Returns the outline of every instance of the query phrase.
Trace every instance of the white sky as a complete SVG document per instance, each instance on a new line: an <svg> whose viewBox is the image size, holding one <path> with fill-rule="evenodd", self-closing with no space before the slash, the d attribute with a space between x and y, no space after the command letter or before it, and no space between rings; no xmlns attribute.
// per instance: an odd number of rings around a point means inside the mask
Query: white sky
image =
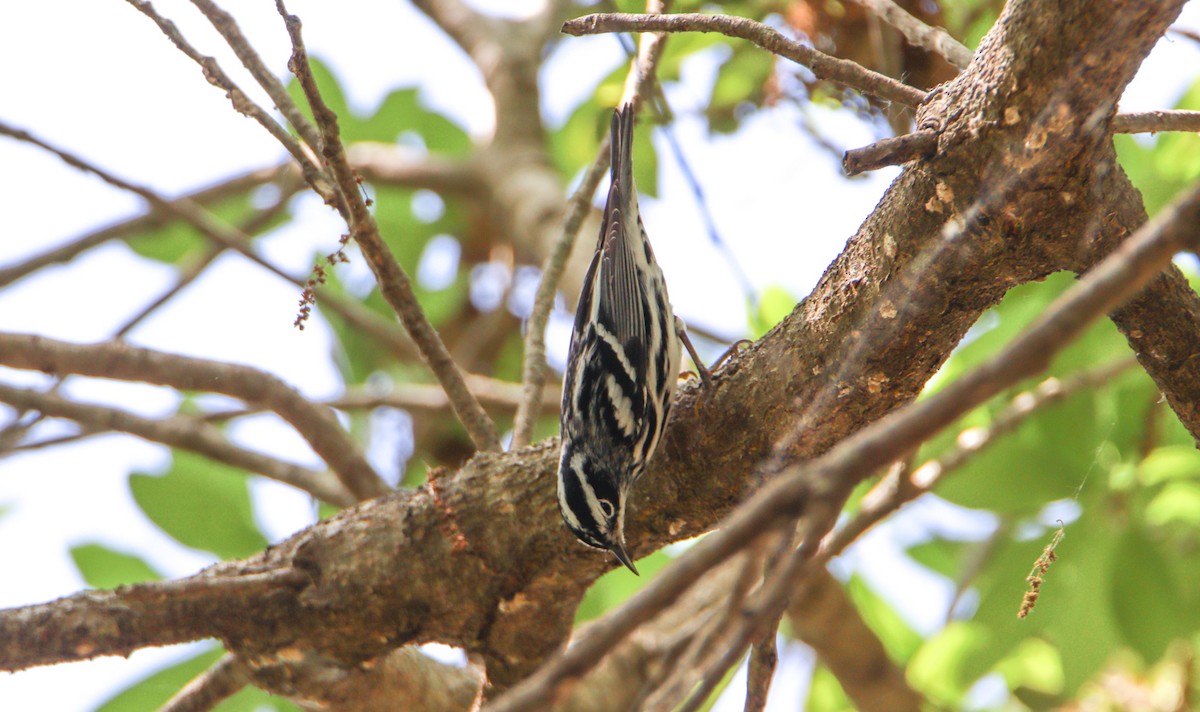
<svg viewBox="0 0 1200 712"><path fill-rule="evenodd" d="M236 114L146 18L119 0L66 0L52 3L6 3L0 14L0 118L128 178L170 195L279 160L282 152L257 124ZM672 91L676 135L704 189L717 227L756 286L782 284L798 295L805 293L873 206L896 170L853 181L841 180L838 162L796 130L800 114L787 106L755 117L738 136L711 138L688 110L702 103L715 63L702 58L688 65L685 86ZM165 464L165 449L130 438L109 435L60 449L0 459L0 504L14 507L0 522L0 608L39 602L77 591L84 586L66 552L73 545L95 541L142 556L169 576L188 575L211 561L177 545L149 523L127 496L130 470L157 471ZM491 131L490 104L476 70L421 16L396 0L291 0L289 9L303 18L309 52L331 64L356 108L367 111L393 87L420 84L426 104L445 112L478 137ZM334 395L339 389L327 330L315 322L302 333L292 328L298 290L260 273L241 258L230 257L130 336L134 343L198 356L242 362L273 371L311 397ZM100 340L172 281L172 271L136 260L114 243L0 292L0 330L35 332L74 341ZM7 265L141 210L141 201L67 167L38 149L0 137L0 265ZM710 247L693 198L660 134L660 199L642 204L677 310L686 321L731 335L744 327L744 299L721 254ZM0 675L0 709L85 710L167 660L192 654L193 646ZM544 75L546 119L555 126L621 57L614 39L563 38ZM1169 108L1200 65L1200 53L1191 41L1168 39L1155 51L1124 100L1125 110ZM263 255L292 272L306 273L314 250L328 251L340 230L328 212L311 200L290 227L262 242ZM925 576L898 558L900 546L923 532L901 522L868 539L845 561L872 577ZM171 411L176 402L164 388L75 380L67 394L155 415ZM281 75L288 55L285 33L270 2L228 3L248 37ZM278 540L312 520L306 496L266 482L255 489L264 528ZM246 91L255 86L190 4L177 0L154 3L203 51L215 55ZM280 456L314 458L292 432L259 418L238 426L236 436ZM940 625L949 591L929 576L901 609L919 630L928 632ZM827 110L812 117L847 148L874 140L870 128ZM774 709L796 709L806 652L789 647L780 674L795 681L789 693L777 687ZM45 382L37 375L0 368L0 379L17 385ZM1181 25L1197 29L1200 13L1192 2ZM550 333L561 355L566 346L562 323Z"/></svg>

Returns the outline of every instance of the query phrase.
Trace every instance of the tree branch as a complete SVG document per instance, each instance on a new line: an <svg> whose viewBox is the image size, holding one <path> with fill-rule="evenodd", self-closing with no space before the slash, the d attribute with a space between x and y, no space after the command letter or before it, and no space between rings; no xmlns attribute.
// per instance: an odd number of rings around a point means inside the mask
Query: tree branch
<svg viewBox="0 0 1200 712"><path fill-rule="evenodd" d="M1112 128L1115 133L1141 133L1148 132L1155 133L1165 131L1200 132L1200 111L1170 110L1122 114L1118 114L1114 119Z"/></svg>
<svg viewBox="0 0 1200 712"><path fill-rule="evenodd" d="M843 158L843 169L847 175L852 176L868 171L891 165L900 165L919 158L928 158L936 152L938 137L936 130L922 129L902 136L884 139L865 147L846 151Z"/></svg>
<svg viewBox="0 0 1200 712"><path fill-rule="evenodd" d="M200 454L214 460L288 484L311 494L318 499L341 506L350 506L357 500L339 481L327 473L286 462L231 444L220 430L209 424L190 417L174 416L157 419L145 418L114 407L77 403L51 393L41 393L0 384L0 401L22 410L33 410L51 417L70 419L78 423L86 430L102 430L123 432L154 442Z"/></svg>
<svg viewBox="0 0 1200 712"><path fill-rule="evenodd" d="M152 20L177 48L201 67L208 82L225 91L235 110L255 120L274 137L296 161L301 168L306 180L315 192L328 202L332 196L330 182L311 154L306 152L299 142L244 93L224 71L213 57L203 55L184 38L174 23L161 16L148 0L127 0L129 4Z"/></svg>
<svg viewBox="0 0 1200 712"><path fill-rule="evenodd" d="M266 407L291 424L359 500L384 494L389 490L328 410L312 405L296 391L271 374L250 367L164 353L117 343L86 345L68 343L38 336L0 333L0 364L14 368L30 369L58 375L79 375L158 384L178 389L220 393Z"/></svg>
<svg viewBox="0 0 1200 712"><path fill-rule="evenodd" d="M348 210L345 216L353 237L374 273L381 292L419 348L423 359L445 389L456 414L477 447L482 450L499 450L500 444L496 427L467 387L462 374L418 303L410 280L380 236L378 226L365 204L340 138L337 116L324 102L313 78L301 35L301 24L298 17L288 14L282 0L276 0L276 6L286 25L292 41L293 53L289 66L302 86L321 132L322 152Z"/></svg>
<svg viewBox="0 0 1200 712"><path fill-rule="evenodd" d="M158 712L207 712L215 708L220 702L237 693L249 683L246 667L235 656L227 654L201 675L187 684L162 707Z"/></svg>
<svg viewBox="0 0 1200 712"><path fill-rule="evenodd" d="M713 32L749 41L768 51L803 65L812 71L818 78L837 82L884 100L892 101L908 106L918 106L926 96L924 92L867 69L853 62L836 58L787 38L768 26L745 18L721 15L683 14L658 15L614 13L589 15L566 22L561 31L576 36L613 32Z"/></svg>
<svg viewBox="0 0 1200 712"><path fill-rule="evenodd" d="M940 55L957 68L962 69L970 64L973 53L941 28L928 25L912 15L891 0L850 0L866 8L900 32L910 44Z"/></svg>
<svg viewBox="0 0 1200 712"><path fill-rule="evenodd" d="M317 150L320 145L320 136L315 127L292 100L281 81L266 67L257 52L242 33L234 18L211 0L190 0L222 36L256 81L269 96L276 107L293 127L311 150Z"/></svg>

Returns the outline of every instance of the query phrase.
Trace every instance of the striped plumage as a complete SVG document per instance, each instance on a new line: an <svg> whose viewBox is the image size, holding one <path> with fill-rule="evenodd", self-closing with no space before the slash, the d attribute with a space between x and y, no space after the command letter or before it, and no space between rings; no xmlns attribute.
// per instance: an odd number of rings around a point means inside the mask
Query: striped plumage
<svg viewBox="0 0 1200 712"><path fill-rule="evenodd" d="M611 182L597 246L583 284L572 334L562 401L562 449L558 475L558 501L565 524L585 544L611 551L622 563L637 573L624 546L624 515L627 496L659 444L679 371L681 349L663 275L657 264L640 217L632 170L633 109L627 103L614 112L611 131Z"/></svg>

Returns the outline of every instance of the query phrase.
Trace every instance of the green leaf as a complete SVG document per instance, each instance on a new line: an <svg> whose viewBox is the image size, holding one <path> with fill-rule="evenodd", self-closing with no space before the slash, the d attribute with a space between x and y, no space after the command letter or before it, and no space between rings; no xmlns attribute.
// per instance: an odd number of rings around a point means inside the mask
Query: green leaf
<svg viewBox="0 0 1200 712"><path fill-rule="evenodd" d="M1150 452L1137 467L1137 479L1145 486L1152 486L1175 479L1200 479L1200 452L1193 446L1166 446L1157 448Z"/></svg>
<svg viewBox="0 0 1200 712"><path fill-rule="evenodd" d="M70 554L81 575L90 587L98 589L111 589L122 585L162 579L162 575L149 564L136 555L120 552L98 543L75 546L70 549Z"/></svg>
<svg viewBox="0 0 1200 712"><path fill-rule="evenodd" d="M964 558L969 550L976 545L963 542L938 538L927 542L910 547L907 551L908 556L918 563L935 572L952 579L956 579L961 571Z"/></svg>
<svg viewBox="0 0 1200 712"><path fill-rule="evenodd" d="M1152 525L1163 526L1178 524L1190 527L1200 527L1200 485L1190 482L1173 482L1165 486L1147 505L1143 514L1146 521Z"/></svg>
<svg viewBox="0 0 1200 712"><path fill-rule="evenodd" d="M361 122L353 121L353 136L347 136L348 139L378 141L392 143L402 132L411 131L420 135L426 147L430 152L448 156L465 157L472 150L472 143L467 133L458 125L444 116L428 109L420 104L418 88L395 89L383 99L373 115Z"/></svg>
<svg viewBox="0 0 1200 712"><path fill-rule="evenodd" d="M809 691L808 699L804 709L810 712L842 712L855 709L854 705L847 695L835 676L823 665L818 664L813 671Z"/></svg>
<svg viewBox="0 0 1200 712"><path fill-rule="evenodd" d="M213 646L207 650L185 660L162 669L135 683L103 703L95 712L141 712L160 708L189 682L203 673L224 656L224 649L220 646ZM213 707L214 712L263 712L270 709L279 712L299 712L299 708L283 698L275 697L256 687L248 686Z"/></svg>
<svg viewBox="0 0 1200 712"><path fill-rule="evenodd" d="M1115 551L1109 586L1114 614L1121 636L1151 665L1162 657L1171 641L1181 632L1181 624L1189 617L1168 559L1158 545L1135 528L1130 528L1120 540Z"/></svg>
<svg viewBox="0 0 1200 712"><path fill-rule="evenodd" d="M175 450L171 469L162 477L135 473L130 476L130 487L135 500L150 519L167 533L185 546L211 552L223 559L244 557L262 550L268 543L255 524L248 485L248 473L217 463L191 453Z"/></svg>
<svg viewBox="0 0 1200 712"><path fill-rule="evenodd" d="M118 693L98 707L96 712L142 712L159 708L186 684L209 668L224 655L224 650L218 645L214 645L206 651L156 672Z"/></svg>
<svg viewBox="0 0 1200 712"><path fill-rule="evenodd" d="M575 618L576 625L598 617L623 602L647 584L663 568L671 561L671 557L661 550L636 562L641 576L637 576L623 567L617 567L600 577L587 592L576 611Z"/></svg>
<svg viewBox="0 0 1200 712"><path fill-rule="evenodd" d="M749 312L749 328L754 339L760 338L781 321L795 308L797 301L796 297L783 287L776 285L771 285L762 290L755 305L751 305Z"/></svg>
<svg viewBox="0 0 1200 712"><path fill-rule="evenodd" d="M845 586L847 593L867 625L878 636L891 660L901 663L908 661L924 642L922 637L903 621L890 605L880 597L859 576L852 576Z"/></svg>
<svg viewBox="0 0 1200 712"><path fill-rule="evenodd" d="M991 635L985 626L969 622L953 621L936 635L925 642L914 655L907 668L907 677L912 684L933 702L953 706L960 702L978 676L964 667L964 661L970 656L988 647Z"/></svg>
<svg viewBox="0 0 1200 712"><path fill-rule="evenodd" d="M1029 638L1018 645L1011 655L1000 661L995 670L1004 676L1010 690L1024 688L1047 695L1060 695L1063 690L1064 678L1061 655L1056 648L1040 638Z"/></svg>
<svg viewBox="0 0 1200 712"><path fill-rule="evenodd" d="M731 132L738 127L736 108L746 102L761 103L764 93L764 88L774 69L774 55L746 43L733 44L729 58L719 68L706 111L712 131Z"/></svg>

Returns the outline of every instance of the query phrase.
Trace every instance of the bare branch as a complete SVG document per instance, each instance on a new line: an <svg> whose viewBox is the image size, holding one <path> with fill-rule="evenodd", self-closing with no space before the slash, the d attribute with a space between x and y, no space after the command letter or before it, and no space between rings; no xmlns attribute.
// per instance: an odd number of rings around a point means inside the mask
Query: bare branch
<svg viewBox="0 0 1200 712"><path fill-rule="evenodd" d="M219 32L236 55L258 83L267 93L277 108L300 135L306 144L315 151L320 145L320 137L315 126L308 119L292 100L283 84L265 65L257 52L242 33L234 18L211 0L192 0L192 2Z"/></svg>
<svg viewBox="0 0 1200 712"><path fill-rule="evenodd" d="M46 251L17 264L0 269L0 288L47 266L68 262L79 254L111 240L164 226L177 217L168 211L151 206L149 211L137 217L121 221L81 236L64 245ZM208 187L202 188L175 199L177 201L187 201L206 207L225 199L254 189L259 186L282 180L291 169L289 164L259 169L227 179Z"/></svg>
<svg viewBox="0 0 1200 712"><path fill-rule="evenodd" d="M58 375L70 374L151 383L180 389L220 393L265 406L293 426L359 500L384 494L389 490L328 410L311 404L296 391L273 375L250 367L164 353L117 343L86 345L68 343L34 335L0 334L0 364L14 368L31 369Z"/></svg>
<svg viewBox="0 0 1200 712"><path fill-rule="evenodd" d="M776 643L776 634L774 630L761 641L752 647L748 670L746 699L744 705L744 712L764 712L770 687L778 659Z"/></svg>
<svg viewBox="0 0 1200 712"><path fill-rule="evenodd" d="M542 265L542 276L535 294L531 314L526 325L523 369L524 399L515 416L514 424L513 447L518 448L529 444L539 413L544 388L549 369L545 356L545 331L560 281L583 220L591 206L591 199L610 160L609 140L607 136L600 143L597 157L577 190L569 201L561 235ZM639 45L638 55L632 63L627 75L622 102L633 102L636 108L640 108L645 94L653 83L658 63L665 48L665 34L644 34Z"/></svg>
<svg viewBox="0 0 1200 712"><path fill-rule="evenodd" d="M1200 111L1169 110L1171 111L1156 111L1122 114L1118 114L1114 119L1112 128L1115 133L1133 133L1173 131L1188 132L1200 132Z"/></svg>
<svg viewBox="0 0 1200 712"><path fill-rule="evenodd" d="M419 155L414 151L403 146L371 142L359 142L347 147L347 157L354 170L364 178L374 184L424 188L446 195L460 195L472 198L481 197L486 189L476 167L469 162L450 160L433 154Z"/></svg>
<svg viewBox="0 0 1200 712"><path fill-rule="evenodd" d="M203 55L184 38L174 23L160 15L148 0L126 0L136 9L151 19L179 50L195 62L203 69L205 77L211 84L225 91L235 110L255 120L275 138L300 165L306 180L316 193L328 202L332 197L332 187L321 169L295 138L290 134L263 109L250 99L224 71L213 57Z"/></svg>
<svg viewBox="0 0 1200 712"><path fill-rule="evenodd" d="M145 418L114 407L78 403L54 394L22 389L0 384L0 400L19 409L33 410L48 416L73 420L89 431L116 431L131 434L149 441L198 453L216 461L263 475L298 488L324 501L346 507L355 502L355 497L339 482L329 474L282 461L232 444L224 436L218 428L197 419L183 416L172 416L159 419Z"/></svg>
<svg viewBox="0 0 1200 712"><path fill-rule="evenodd" d="M924 100L925 92L864 68L853 62L836 58L787 38L768 26L745 18L721 15L683 14L658 15L613 13L589 15L566 22L561 31L576 36L613 32L714 32L749 41L766 50L805 66L820 79L835 81L876 97L908 106L916 106Z"/></svg>
<svg viewBox="0 0 1200 712"><path fill-rule="evenodd" d="M456 414L477 447L482 450L500 450L500 443L496 427L467 387L462 374L418 303L410 280L380 236L378 226L366 206L340 139L337 116L323 101L311 72L301 34L301 24L298 17L288 14L282 0L277 0L276 6L286 25L293 44L293 54L289 64L304 90L322 135L322 153L348 209L346 216L352 235L374 273L381 292L418 346L423 359L446 390Z"/></svg>
<svg viewBox="0 0 1200 712"><path fill-rule="evenodd" d="M215 708L220 702L237 693L249 683L249 678L245 667L235 656L227 654L201 675L187 684L162 707L158 712L207 712Z"/></svg>
<svg viewBox="0 0 1200 712"><path fill-rule="evenodd" d="M956 68L963 69L970 64L973 54L971 50L956 40L941 28L928 25L909 13L891 0L850 0L868 9L901 33L910 44L940 55Z"/></svg>
<svg viewBox="0 0 1200 712"><path fill-rule="evenodd" d="M208 637L209 619L223 607L253 602L261 606L273 595L298 588L308 580L307 574L288 568L230 577L210 575L207 571L182 580L151 582L120 587L114 591L84 591L52 602L7 610L0 613L0 670L13 670L68 660L86 659L101 654L128 653L147 645L166 645ZM134 627L126 624L136 619L140 623Z"/></svg>
<svg viewBox="0 0 1200 712"><path fill-rule="evenodd" d="M922 129L902 136L884 139L865 147L846 151L843 158L843 168L846 174L851 176L891 165L899 165L920 158L930 157L936 152L938 137L936 130Z"/></svg>

